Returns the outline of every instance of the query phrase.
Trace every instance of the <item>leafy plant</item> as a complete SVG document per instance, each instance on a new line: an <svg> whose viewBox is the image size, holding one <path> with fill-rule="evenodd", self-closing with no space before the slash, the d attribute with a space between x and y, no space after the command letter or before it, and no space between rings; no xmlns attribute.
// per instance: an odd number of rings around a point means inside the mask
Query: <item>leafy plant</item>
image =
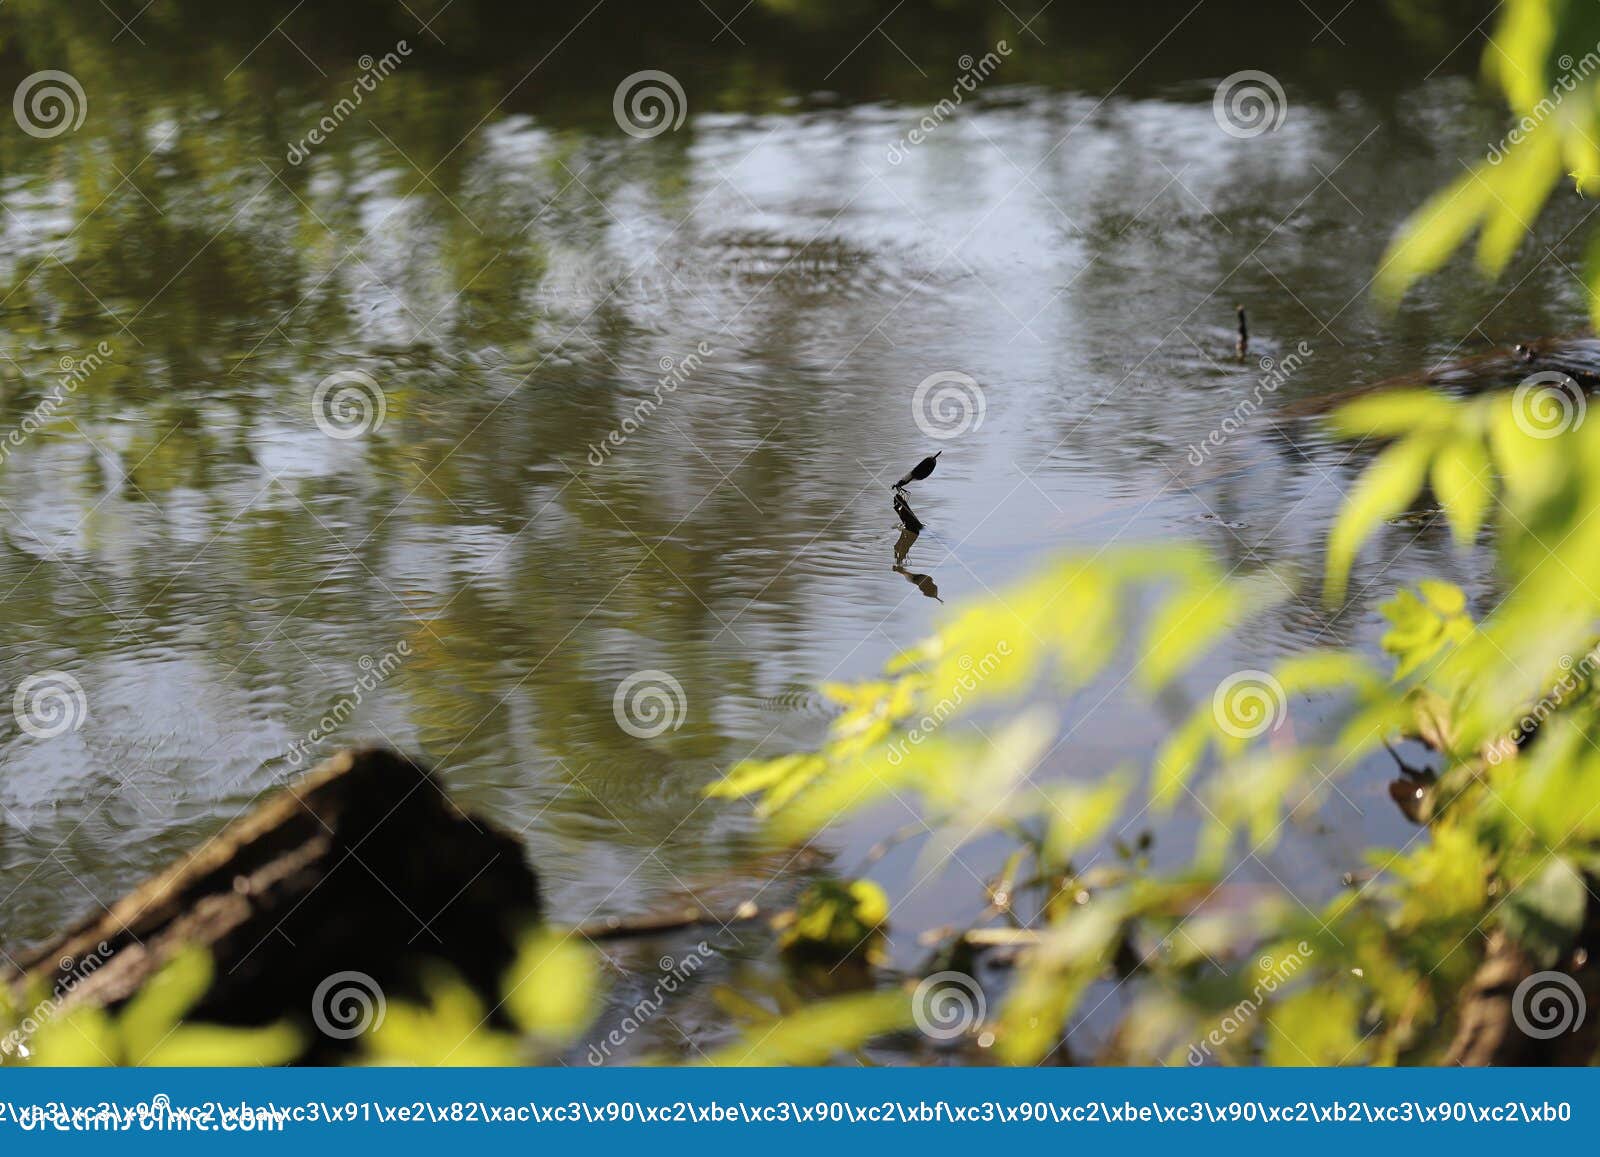
<svg viewBox="0 0 1600 1157"><path fill-rule="evenodd" d="M210 986L214 969L209 954L198 948L187 948L175 954L116 1014L86 1004L57 1016L45 1016L36 1031L16 1050L29 1064L49 1066L243 1066L284 1064L300 1055L301 1035L288 1024L249 1028L188 1023L182 1019ZM38 990L30 995L32 1008L48 1008L48 994Z"/></svg>
<svg viewBox="0 0 1600 1157"><path fill-rule="evenodd" d="M1484 51L1484 75L1502 91L1515 119L1502 144L1421 207L1386 252L1374 285L1380 299L1393 304L1418 279L1438 269L1476 232L1476 261L1487 276L1499 275L1514 254L1547 200L1568 176L1580 195L1600 195L1600 9L1584 0L1504 0L1495 32ZM1600 324L1600 245L1590 245L1584 276L1591 290L1591 317Z"/></svg>
<svg viewBox="0 0 1600 1157"><path fill-rule="evenodd" d="M883 678L828 690L847 709L819 750L737 765L711 793L753 796L778 839L799 839L890 794L916 801L930 830L931 859L983 834L1008 833L1020 846L1006 874L1035 898L1014 980L989 1029L1001 1059L1031 1064L1051 1054L1090 990L1112 982L1125 1010L1111 1055L1145 1062L1181 1059L1226 1019L1237 1027L1205 1055L1222 1062L1336 1063L1438 1060L1450 1041L1457 994L1481 959L1485 932L1498 928L1548 965L1573 948L1587 913L1586 874L1600 864L1600 750L1589 678L1600 597L1588 582L1600 549L1600 425L1531 433L1520 400L1409 393L1357 401L1334 417L1345 436L1390 440L1362 475L1330 536L1326 592L1338 600L1353 560L1382 525L1431 489L1460 543L1473 543L1489 525L1506 597L1475 622L1458 587L1429 579L1387 601L1389 676L1353 652L1313 651L1291 657L1269 674L1283 699L1320 693L1342 704L1328 736L1273 737L1270 728L1245 728L1215 701L1202 701L1161 747L1143 780L1125 769L1097 781L1045 785L1031 776L1057 737L1049 711L1010 708L1018 692L1044 681L1069 694L1105 672L1122 653L1149 692L1167 692L1209 647L1265 603L1261 579L1223 576L1202 555L1129 553L1069 560L958 614L939 635L890 664ZM1401 735L1433 748L1439 768L1415 781L1428 800L1429 837L1398 851L1369 851L1370 881L1311 913L1287 896L1217 905L1241 837L1256 851L1275 840L1286 812L1323 781ZM1092 858L1135 806L1166 808L1189 796L1203 801L1203 835L1188 867L1161 875ZM1294 958L1295 970L1263 994L1258 960ZM985 919L1022 923L1011 899L985 909ZM964 934L977 944L1008 941L980 930ZM1154 609L1126 632L1131 607Z"/></svg>
<svg viewBox="0 0 1600 1157"><path fill-rule="evenodd" d="M365 1058L374 1064L502 1066L551 1060L577 1039L596 1014L600 993L598 973L592 952L566 931L537 926L524 934L518 953L505 978L503 998L499 1007L519 1032L492 1023L492 1012L464 981L446 972L436 972L427 984L427 1001L421 1005L391 1000L382 1021L362 1039Z"/></svg>

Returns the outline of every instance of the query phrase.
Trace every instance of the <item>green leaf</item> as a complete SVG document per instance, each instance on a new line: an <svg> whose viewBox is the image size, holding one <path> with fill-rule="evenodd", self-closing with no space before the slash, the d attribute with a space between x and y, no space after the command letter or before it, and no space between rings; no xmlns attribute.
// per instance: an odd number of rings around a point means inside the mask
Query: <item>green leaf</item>
<svg viewBox="0 0 1600 1157"><path fill-rule="evenodd" d="M519 1028L543 1041L564 1044L577 1038L596 1013L599 979L593 954L569 933L540 929L525 936L506 979L505 1009Z"/></svg>
<svg viewBox="0 0 1600 1157"><path fill-rule="evenodd" d="M240 1027L205 1024L185 1025L177 1027L145 1055L142 1064L154 1067L236 1067L285 1065L301 1055L303 1044L300 1034L290 1025L280 1024L261 1027Z"/></svg>
<svg viewBox="0 0 1600 1157"><path fill-rule="evenodd" d="M1420 579L1417 585L1419 590L1431 605L1442 615L1453 616L1464 614L1466 609L1466 596L1460 587L1452 583L1435 579Z"/></svg>
<svg viewBox="0 0 1600 1157"><path fill-rule="evenodd" d="M1049 809L1046 813L1049 823L1044 848L1045 860L1056 866L1064 865L1074 856L1104 835L1119 815L1129 790L1128 781L1119 775L1093 787L1077 784L1056 788L1048 793Z"/></svg>
<svg viewBox="0 0 1600 1157"><path fill-rule="evenodd" d="M1499 85L1516 114L1539 117L1541 101L1547 104L1554 98L1558 99L1557 78L1574 73L1573 54L1589 52L1600 40L1600 10L1583 0L1505 0L1491 43L1485 47L1483 62L1485 75ZM1582 91L1567 97L1567 102L1581 101Z"/></svg>
<svg viewBox="0 0 1600 1157"><path fill-rule="evenodd" d="M178 950L128 1003L118 1019L120 1034L128 1063L143 1064L179 1023L181 1018L197 1003L210 985L213 969L209 952L192 944Z"/></svg>
<svg viewBox="0 0 1600 1157"><path fill-rule="evenodd" d="M1262 1013L1265 1030L1265 1063L1273 1067L1338 1066L1364 1063L1363 1036L1357 1030L1361 1009L1346 990L1323 985L1305 990L1272 1005Z"/></svg>
<svg viewBox="0 0 1600 1157"><path fill-rule="evenodd" d="M361 1040L366 1058L370 1063L432 1067L447 1066L507 1066L526 1062L525 1049L516 1037L488 1026L489 1009L471 988L448 968L439 968L424 975L424 1002L390 1001L381 1020L375 1022ZM543 1033L532 1027L528 1032L546 1049L565 1045L570 1038L566 1032ZM507 991L506 1008L516 1015L528 998L525 985Z"/></svg>
<svg viewBox="0 0 1600 1157"><path fill-rule="evenodd" d="M1206 703L1196 710L1183 725L1168 738L1156 756L1151 793L1152 806L1160 810L1169 809L1198 766L1216 730L1211 703Z"/></svg>
<svg viewBox="0 0 1600 1157"><path fill-rule="evenodd" d="M1448 753L1454 749L1455 743L1454 729L1449 703L1441 696L1425 687L1415 687L1407 698L1411 706L1411 725L1416 736L1436 751Z"/></svg>
<svg viewBox="0 0 1600 1157"><path fill-rule="evenodd" d="M46 1067L96 1067L117 1065L123 1062L114 1019L102 1009L90 1005L73 1009L66 1016L51 1020L44 1024L27 1044L33 1064Z"/></svg>
<svg viewBox="0 0 1600 1157"><path fill-rule="evenodd" d="M1508 500L1519 500L1526 505L1554 491L1565 472L1567 447L1564 439L1543 438L1531 432L1526 422L1518 420L1515 395L1494 399L1489 424L1489 440L1495 463L1504 481Z"/></svg>
<svg viewBox="0 0 1600 1157"><path fill-rule="evenodd" d="M1583 926L1587 906L1588 894L1581 874L1562 858L1552 856L1542 871L1513 890L1507 898L1499 916L1506 931L1545 968L1553 966L1562 953L1574 943Z"/></svg>
<svg viewBox="0 0 1600 1157"><path fill-rule="evenodd" d="M794 753L767 760L746 760L734 766L723 779L713 783L705 789L705 794L712 798L738 798L770 791L790 781L807 782L827 765L822 757L808 753Z"/></svg>
<svg viewBox="0 0 1600 1157"><path fill-rule="evenodd" d="M1469 172L1435 195L1406 223L1381 260L1379 272L1374 281L1374 292L1381 303L1393 308L1413 282L1441 267L1478 225L1493 202L1493 191L1477 172Z"/></svg>
<svg viewBox="0 0 1600 1157"><path fill-rule="evenodd" d="M1491 189L1493 201L1488 207L1478 250L1478 266L1489 276L1498 276L1523 240L1531 233L1533 223L1562 173L1559 128L1549 122L1541 122L1521 142L1512 147L1498 167L1480 166L1478 171Z"/></svg>
<svg viewBox="0 0 1600 1157"><path fill-rule="evenodd" d="M1475 540L1493 495L1492 465L1481 441L1472 437L1458 437L1446 443L1434 461L1431 476L1434 490L1446 512L1453 533L1458 543L1469 544Z"/></svg>
<svg viewBox="0 0 1600 1157"><path fill-rule="evenodd" d="M1342 406L1331 415L1329 421L1334 430L1345 438L1356 439L1369 437L1398 438L1412 434L1418 429L1444 426L1454 421L1460 406L1455 399L1431 390L1405 389L1380 392L1363 397Z"/></svg>
<svg viewBox="0 0 1600 1157"><path fill-rule="evenodd" d="M1255 584L1230 582L1184 589L1168 599L1152 618L1146 633L1145 650L1137 668L1141 682L1150 690L1159 690L1190 665L1219 639L1252 614L1258 614L1282 599L1283 588L1263 590Z"/></svg>
<svg viewBox="0 0 1600 1157"><path fill-rule="evenodd" d="M963 775L951 779L957 794L946 800L942 822L925 845L918 861L923 872L947 862L961 846L1000 825L1023 805L1031 810L1038 800L1032 791L1022 792L1022 785L1054 745L1059 723L1049 708L1029 708L989 735L981 758L966 763Z"/></svg>
<svg viewBox="0 0 1600 1157"><path fill-rule="evenodd" d="M860 959L875 963L883 959L883 944L890 904L881 887L874 882L865 879L848 882L818 879L799 896L794 909L780 918L781 930L778 942L780 951L798 957L831 962Z"/></svg>
<svg viewBox="0 0 1600 1157"><path fill-rule="evenodd" d="M1371 692L1376 689L1381 680L1365 657L1353 651L1337 650L1309 651L1290 657L1278 665L1274 673L1286 695L1304 694L1345 689Z"/></svg>
<svg viewBox="0 0 1600 1157"><path fill-rule="evenodd" d="M1379 608L1394 627L1381 638L1381 646L1396 658L1395 680L1404 679L1437 657L1445 647L1457 645L1472 634L1474 623L1464 612L1465 596L1456 586L1434 580L1424 580L1418 584L1426 599L1403 589Z"/></svg>
<svg viewBox="0 0 1600 1157"><path fill-rule="evenodd" d="M816 1003L776 1022L757 1026L743 1039L710 1055L704 1063L715 1066L813 1066L822 1064L838 1054L855 1049L880 1036L911 1027L913 1021L911 1000L904 991L841 997Z"/></svg>
<svg viewBox="0 0 1600 1157"><path fill-rule="evenodd" d="M1035 1064L1059 1044L1067 1020L1090 985L1102 973L1122 935L1127 908L1118 898L1108 897L1074 909L1051 926L1042 943L1030 952L1026 965L1007 997L1000 1020L999 1054L1009 1064Z"/></svg>
<svg viewBox="0 0 1600 1157"><path fill-rule="evenodd" d="M1422 485L1437 442L1431 437L1414 436L1385 450L1360 478L1341 511L1329 539L1325 598L1332 605L1343 600L1350 569L1360 548L1381 523L1404 510L1414 500Z"/></svg>

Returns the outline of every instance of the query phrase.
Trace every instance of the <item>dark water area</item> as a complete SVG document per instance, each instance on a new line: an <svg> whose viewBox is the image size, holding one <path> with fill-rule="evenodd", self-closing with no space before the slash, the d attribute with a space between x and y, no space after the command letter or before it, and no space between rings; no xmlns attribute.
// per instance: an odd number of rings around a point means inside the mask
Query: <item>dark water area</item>
<svg viewBox="0 0 1600 1157"><path fill-rule="evenodd" d="M1385 244L1408 212L1501 137L1504 116L1475 80L1489 4L1245 5L1046 6L802 3L504 5L487 1L251 6L13 2L0 9L0 79L9 93L44 69L71 74L82 122L48 134L0 117L0 431L24 431L0 465L0 691L58 672L82 688L81 724L43 739L0 712L0 948L29 945L174 859L323 753L357 740L385 742L435 761L456 797L521 834L560 918L639 914L691 897L713 907L786 903L816 870L848 872L908 814L896 807L844 822L801 857L764 847L748 805L706 801L702 790L741 758L817 743L830 717L816 684L866 676L931 630L949 605L991 593L1061 553L1140 543L1199 543L1229 568L1301 578L1295 593L1204 661L1189 691L1315 643L1375 647L1378 598L1419 575L1447 576L1491 601L1494 576L1425 512L1389 529L1355 569L1350 606L1329 616L1315 590L1328 523L1364 458L1286 411L1364 383L1583 324L1575 229L1592 209L1574 194L1558 201L1499 285L1456 263L1386 316L1368 295ZM1348 770L1275 850L1242 862L1237 884L1277 882L1314 907L1369 845L1409 839L1379 763ZM1178 710L1115 680L1056 707L1065 733L1040 779L1145 765ZM715 936L716 960L627 1048L693 1051L730 1031L719 984L770 1007L794 981L764 962L765 936L738 929ZM918 959L917 931L975 914L997 858L980 844L927 878L912 845L872 868L893 899L896 962ZM1271 74L1285 93L1281 124L1249 137L1225 132L1212 105L1220 80L1246 68ZM672 78L677 128L627 132L615 108L619 84L644 69ZM969 382L964 432L933 439L918 422L917 386L935 374ZM939 469L911 492L924 532L899 567L889 483L939 448ZM651 983L667 941L616 956L618 1000ZM667 716L619 722L619 688L643 673ZM1249 311L1250 354L1234 358L1234 304ZM1155 842L1185 840L1181 816Z"/></svg>

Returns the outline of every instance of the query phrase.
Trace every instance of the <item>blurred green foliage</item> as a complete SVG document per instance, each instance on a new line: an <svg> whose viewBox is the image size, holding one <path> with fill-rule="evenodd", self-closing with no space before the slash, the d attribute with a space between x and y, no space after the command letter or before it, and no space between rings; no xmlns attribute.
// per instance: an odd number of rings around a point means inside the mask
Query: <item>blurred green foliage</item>
<svg viewBox="0 0 1600 1157"><path fill-rule="evenodd" d="M1490 534L1504 597L1476 622L1459 588L1429 580L1384 602L1389 673L1351 652L1315 651L1291 657L1262 679L1269 712L1311 693L1336 702L1338 725L1324 738L1285 734L1216 697L1201 703L1175 729L1134 792L1126 769L1059 788L1029 778L1058 735L1047 712L1006 713L1019 688L1049 679L1065 694L1085 688L1125 652L1148 692L1169 697L1195 661L1291 580L1234 577L1197 554L1124 552L1068 561L969 609L878 679L828 691L847 709L820 750L738 765L713 794L754 796L779 839L799 839L891 793L916 799L940 851L998 832L1018 841L1038 913L999 1013L973 1030L991 1035L1002 1060L1033 1064L1052 1055L1097 985L1117 991L1120 1021L1103 1059L1150 1063L1428 1063L1443 1059L1456 1029L1460 993L1497 930L1547 968L1574 958L1600 861L1600 705L1591 687L1600 599L1590 580L1600 563L1600 423L1585 423L1586 401L1569 383L1530 381L1513 394L1463 399L1418 390L1371 396L1342 407L1331 423L1340 436L1386 443L1349 495L1328 537L1324 598L1342 606L1352 563L1377 530L1430 492L1463 546ZM1518 120L1503 156L1492 156L1425 205L1392 246L1377 281L1391 301L1479 231L1478 262L1491 275L1502 270L1565 171L1583 192L1600 192L1600 7L1574 0L1510 0L1485 58ZM1431 747L1439 767L1415 781L1428 838L1366 853L1370 874L1317 912L1287 894L1233 898L1227 887L1235 863L1277 840L1286 816L1381 746L1402 736ZM1161 873L1107 866L1092 850L1144 808L1163 809L1187 795L1198 802L1204 825L1190 864ZM966 673L1003 645L1006 660L974 684ZM1127 609L1154 606L1129 638Z"/></svg>
<svg viewBox="0 0 1600 1157"><path fill-rule="evenodd" d="M1515 119L1500 142L1490 145L1487 156L1427 202L1400 233L1385 256L1374 285L1380 299L1393 303L1418 279L1439 268L1477 232L1476 263L1488 276L1498 275L1519 248L1550 195L1569 177L1579 195L1600 196L1600 8L1586 0L1505 0L1483 55L1484 74L1503 94ZM1591 291L1591 318L1600 322L1600 245L1590 244L1584 274ZM1471 508L1460 511L1461 518L1471 520Z"/></svg>
<svg viewBox="0 0 1600 1157"><path fill-rule="evenodd" d="M881 963L885 957L884 938L890 906L888 898L880 886L869 880L846 881L818 880L803 892L793 910L780 918L779 950L796 958L830 962L860 959L870 963Z"/></svg>
<svg viewBox="0 0 1600 1157"><path fill-rule="evenodd" d="M1590 669L1600 599L1587 580L1600 556L1600 422L1554 433L1528 425L1527 398L1406 394L1365 399L1340 410L1334 425L1347 436L1391 440L1363 474L1331 533L1326 592L1339 599L1351 560L1385 519L1408 510L1429 485L1464 543L1489 523L1507 598L1476 623L1458 587L1429 580L1386 601L1388 675L1349 651L1312 651L1289 658L1269 673L1279 708L1310 693L1333 697L1339 722L1324 739L1249 728L1209 696L1174 731L1136 792L1131 771L1061 785L1033 783L1030 774L1058 738L1053 719L1035 709L1007 716L1014 693L1040 679L1079 691L1126 654L1151 693L1171 693L1197 657L1267 602L1260 579L1228 576L1200 554L1127 552L1067 561L958 615L941 634L891 664L885 678L829 690L846 708L821 751L739 765L712 792L757 796L778 838L799 839L891 793L917 801L936 854L996 833L1017 840L1030 865L1019 876L1038 906L1014 982L989 1025L1001 1059L1033 1064L1051 1054L1095 984L1118 983L1124 1006L1113 1059L1173 1064L1243 1002L1258 999L1263 1011L1214 1047L1215 1060L1290 1063L1426 1062L1441 1059L1453 1033L1457 993L1481 959L1486 933L1498 929L1550 965L1574 947L1587 910L1586 876L1600 867L1600 752L1596 697L1564 675ZM1227 889L1235 864L1278 840L1288 813L1391 739L1404 736L1429 744L1442 766L1428 793L1429 838L1366 853L1373 877L1313 912L1288 893L1237 900ZM1191 863L1159 874L1091 854L1144 808L1164 809L1188 795L1205 820ZM1262 999L1258 960L1293 961L1294 973ZM972 655L994 654L1008 640L1004 663L974 682ZM1117 628L1132 606L1151 607L1130 639ZM938 711L961 688L958 711ZM971 727L984 710L1001 718Z"/></svg>
<svg viewBox="0 0 1600 1157"><path fill-rule="evenodd" d="M243 1028L184 1023L182 1018L210 986L213 972L210 955L196 947L179 952L115 1014L87 1004L57 1012L51 993L36 988L18 1002L5 987L0 987L0 1026L10 1046L0 1052L0 1063L24 1062L48 1066L239 1066L284 1064L301 1054L301 1032L285 1024Z"/></svg>
<svg viewBox="0 0 1600 1157"><path fill-rule="evenodd" d="M437 972L426 982L427 1000L422 1005L391 1000L384 1016L362 1040L365 1061L374 1064L415 1065L495 1066L547 1062L575 1042L597 1013L598 975L593 953L567 933L541 927L527 932L504 982L503 999L499 1007L511 1024L503 1028L491 1023L493 1013L463 981L447 973Z"/></svg>

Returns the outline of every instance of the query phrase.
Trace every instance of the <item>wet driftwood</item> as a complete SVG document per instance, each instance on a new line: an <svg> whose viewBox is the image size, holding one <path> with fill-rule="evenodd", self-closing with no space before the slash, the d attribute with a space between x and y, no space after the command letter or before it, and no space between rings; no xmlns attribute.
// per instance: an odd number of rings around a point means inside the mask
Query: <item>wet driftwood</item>
<svg viewBox="0 0 1600 1157"><path fill-rule="evenodd" d="M314 991L328 976L349 969L367 974L390 996L416 994L420 968L442 960L494 1004L520 928L539 914L538 882L517 838L457 809L429 770L391 751L367 750L341 753L263 802L182 860L24 959L18 987L42 980L62 994L62 1010L87 1002L112 1007L131 997L182 944L201 944L214 956L215 980L190 1017L225 1024L262 1024L282 1019L310 1025ZM312 1059L345 1046L312 1032ZM98 961L92 973L74 976L86 959Z"/></svg>

